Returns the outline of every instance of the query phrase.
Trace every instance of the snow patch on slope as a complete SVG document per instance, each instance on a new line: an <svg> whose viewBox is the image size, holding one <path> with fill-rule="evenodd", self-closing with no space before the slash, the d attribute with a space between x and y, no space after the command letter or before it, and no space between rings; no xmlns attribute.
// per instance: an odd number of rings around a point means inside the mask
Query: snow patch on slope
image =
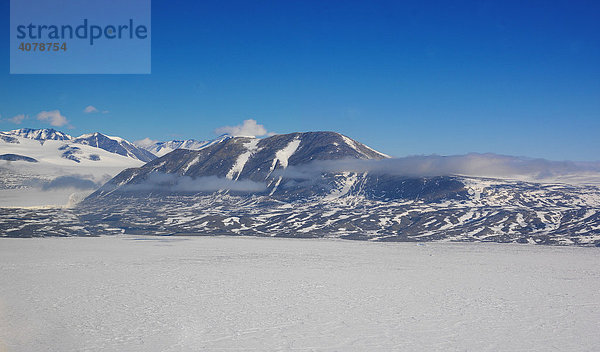
<svg viewBox="0 0 600 352"><path fill-rule="evenodd" d="M244 144L247 151L239 155L234 164L225 177L231 180L237 180L247 162L252 154L257 150L257 146L260 139L252 139L245 143Z"/></svg>
<svg viewBox="0 0 600 352"><path fill-rule="evenodd" d="M290 142L287 146L280 150L276 152L275 157L270 168L268 178L273 171L276 167L278 162L282 167L283 169L287 168L289 159L296 151L300 145L301 141L299 138L296 138Z"/></svg>
<svg viewBox="0 0 600 352"><path fill-rule="evenodd" d="M341 137L346 144L354 150L362 155L366 157L368 157L368 155L364 152L359 147L355 141L341 134L340 135ZM388 155L375 150L361 143L360 146L363 147L384 158L390 158L390 156Z"/></svg>
<svg viewBox="0 0 600 352"><path fill-rule="evenodd" d="M392 157L384 153L382 153L364 144L363 145L364 147L373 152L383 157L384 158L390 158Z"/></svg>
<svg viewBox="0 0 600 352"><path fill-rule="evenodd" d="M295 153L299 146L301 142L301 140L296 138L296 139L292 140L285 148L276 152L276 158L285 170L286 167L287 169L289 158Z"/></svg>
<svg viewBox="0 0 600 352"><path fill-rule="evenodd" d="M340 135L346 144L356 151L362 154L362 153L358 148L358 147L355 142L351 139L345 136L340 134Z"/></svg>
<svg viewBox="0 0 600 352"><path fill-rule="evenodd" d="M340 198L348 194L352 188L358 180L357 173L344 172L342 175L342 179L341 186L339 189L333 191L324 199L328 200Z"/></svg>

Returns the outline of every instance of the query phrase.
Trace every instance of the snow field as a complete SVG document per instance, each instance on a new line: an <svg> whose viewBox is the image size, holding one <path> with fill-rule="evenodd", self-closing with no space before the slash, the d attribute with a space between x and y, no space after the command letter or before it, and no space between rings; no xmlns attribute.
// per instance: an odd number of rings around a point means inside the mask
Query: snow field
<svg viewBox="0 0 600 352"><path fill-rule="evenodd" d="M595 350L600 342L597 328L600 322L600 271L597 248L557 247L521 245L429 243L425 244L231 237L150 237L117 236L94 238L2 239L0 248L0 351L196 351L200 350L315 351L502 351Z"/></svg>

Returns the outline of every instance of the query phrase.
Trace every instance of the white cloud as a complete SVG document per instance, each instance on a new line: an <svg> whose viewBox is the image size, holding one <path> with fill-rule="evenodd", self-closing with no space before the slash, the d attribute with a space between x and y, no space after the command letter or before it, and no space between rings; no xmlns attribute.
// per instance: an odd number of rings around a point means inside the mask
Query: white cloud
<svg viewBox="0 0 600 352"><path fill-rule="evenodd" d="M134 144L139 146L142 147L148 147L158 142L157 140L153 140L147 137L145 138L140 140L134 141Z"/></svg>
<svg viewBox="0 0 600 352"><path fill-rule="evenodd" d="M28 116L23 114L19 114L15 116L14 116L11 118L6 119L6 121L16 124L21 124L23 120L27 119L28 117Z"/></svg>
<svg viewBox="0 0 600 352"><path fill-rule="evenodd" d="M100 111L97 108L91 105L89 105L82 111L87 114L92 113L97 113Z"/></svg>
<svg viewBox="0 0 600 352"><path fill-rule="evenodd" d="M182 192L186 193L191 192L213 192L224 189L236 192L261 192L266 190L266 184L261 182L256 182L249 180L241 180L237 181L224 178L220 178L216 176L207 176L196 178L192 178L188 176L181 176L173 174L155 173L151 173L143 183L124 185L123 191L159 191Z"/></svg>
<svg viewBox="0 0 600 352"><path fill-rule="evenodd" d="M67 125L70 123L69 122L65 116L61 115L60 111L58 110L54 110L52 111L43 111L37 114L37 119L41 121L47 121L49 122L51 126L59 127L62 126Z"/></svg>
<svg viewBox="0 0 600 352"><path fill-rule="evenodd" d="M567 180L574 177L585 177L596 182L600 177L600 162L551 161L543 159L534 159L493 154L482 154L473 153L465 155L443 156L436 155L422 156L412 156L400 158L377 160L361 160L351 159L316 161L304 165L292 166L273 173L301 179L313 179L322 173L352 172L413 177L449 176L456 175L484 177L518 179L528 181L551 181L559 179Z"/></svg>
<svg viewBox="0 0 600 352"><path fill-rule="evenodd" d="M220 127L215 130L215 133L219 135L224 134L229 134L233 136L249 136L253 137L269 135L274 135L274 132L268 132L264 126L260 124L258 124L256 120L252 119L248 119L243 121L242 125L230 126L226 126Z"/></svg>

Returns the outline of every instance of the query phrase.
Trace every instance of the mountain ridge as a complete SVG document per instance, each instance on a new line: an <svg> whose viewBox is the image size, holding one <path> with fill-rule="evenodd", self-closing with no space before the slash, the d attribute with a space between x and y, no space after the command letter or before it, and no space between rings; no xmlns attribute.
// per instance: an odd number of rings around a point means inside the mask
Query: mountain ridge
<svg viewBox="0 0 600 352"><path fill-rule="evenodd" d="M600 188L593 185L573 185L454 175L440 176L423 176L418 169L407 173L390 173L386 167L397 160L336 132L299 132L262 138L246 137L225 138L197 150L178 149L146 163L105 151L99 159L111 157L135 161L135 167L121 168L115 176L81 202L68 209L0 209L0 236L16 237L57 236L88 236L121 234L156 235L238 235L312 238L326 237L357 240L416 242L439 241L528 243L534 244L600 246ZM90 157L96 147L59 140L47 140L42 148L55 148L87 165L100 165ZM17 159L26 154L18 152L19 143L41 146L36 140L0 134L4 139L17 138L16 143L1 139L0 143L14 149L7 158ZM89 186L90 181L71 178L56 178L44 184L49 188L76 180L80 187ZM33 168L37 163L13 162ZM42 164L46 161L44 155L35 158ZM72 160L63 158L61 163L74 164ZM402 167L413 167L415 163L407 162Z"/></svg>
<svg viewBox="0 0 600 352"><path fill-rule="evenodd" d="M268 182L269 192L275 192L283 177L274 177L273 172L280 169L284 170L289 166L300 165L316 160L338 160L346 158L380 160L388 156L336 132L298 132L294 133L276 135L260 139L251 137L230 137L208 146L200 150L175 150L136 169L126 169L93 195L97 196L109 192L113 192L118 188L126 184L136 184L143 183L151 173L171 174L193 178L214 176L230 180L248 180L256 182Z"/></svg>
<svg viewBox="0 0 600 352"><path fill-rule="evenodd" d="M228 138L232 138L233 136L227 134L223 134L214 139L210 140L206 140L202 141L194 139L179 140L161 141L153 141L149 143L138 142L138 143L133 142L140 147L150 152L158 157L164 156L174 150L179 149L199 150L206 147L219 142Z"/></svg>
<svg viewBox="0 0 600 352"><path fill-rule="evenodd" d="M1 132L3 136L11 137L21 137L38 141L42 144L48 140L61 141L91 146L105 150L109 152L129 157L145 162L155 159L155 155L143 149L139 148L132 143L123 138L105 135L99 132L84 134L78 137L74 137L63 132L52 129L41 129L24 128L15 130Z"/></svg>

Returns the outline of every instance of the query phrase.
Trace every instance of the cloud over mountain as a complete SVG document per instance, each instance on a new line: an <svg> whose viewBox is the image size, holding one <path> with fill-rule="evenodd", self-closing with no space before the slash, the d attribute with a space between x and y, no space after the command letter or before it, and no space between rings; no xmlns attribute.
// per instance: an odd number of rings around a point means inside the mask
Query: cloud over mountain
<svg viewBox="0 0 600 352"><path fill-rule="evenodd" d="M148 137L145 138L140 140L137 140L133 142L134 144L144 148L147 147L151 146L160 141L151 139Z"/></svg>
<svg viewBox="0 0 600 352"><path fill-rule="evenodd" d="M296 166L277 171L289 177L310 179L323 172L355 172L359 173L368 172L372 174L383 174L412 177L448 176L454 175L488 177L495 177L537 180L541 181L558 177L566 177L571 175L600 177L600 162L590 162L554 161L542 159L535 159L501 155L488 153L484 154L471 153L465 155L443 156L436 155L422 156L415 156L378 160L357 160L353 159L316 161L303 165Z"/></svg>
<svg viewBox="0 0 600 352"><path fill-rule="evenodd" d="M275 133L268 132L266 128L262 125L257 123L257 121L253 119L244 120L242 124L233 126L226 126L220 127L215 130L215 133L219 135L224 134L229 134L233 136L241 136L256 137L269 135L273 135Z"/></svg>
<svg viewBox="0 0 600 352"><path fill-rule="evenodd" d="M209 176L196 178L156 172L150 174L144 182L136 184L127 185L124 190L128 192L137 191L156 191L179 192L214 192L220 190L227 190L237 192L260 192L266 190L266 184L247 180L242 180L238 181L225 178L221 178L216 176Z"/></svg>
<svg viewBox="0 0 600 352"><path fill-rule="evenodd" d="M61 114L59 110L53 110L51 111L41 111L41 112L37 114L37 119L41 121L45 121L50 123L51 126L59 127L62 126L69 125L69 121L68 120L65 116Z"/></svg>

